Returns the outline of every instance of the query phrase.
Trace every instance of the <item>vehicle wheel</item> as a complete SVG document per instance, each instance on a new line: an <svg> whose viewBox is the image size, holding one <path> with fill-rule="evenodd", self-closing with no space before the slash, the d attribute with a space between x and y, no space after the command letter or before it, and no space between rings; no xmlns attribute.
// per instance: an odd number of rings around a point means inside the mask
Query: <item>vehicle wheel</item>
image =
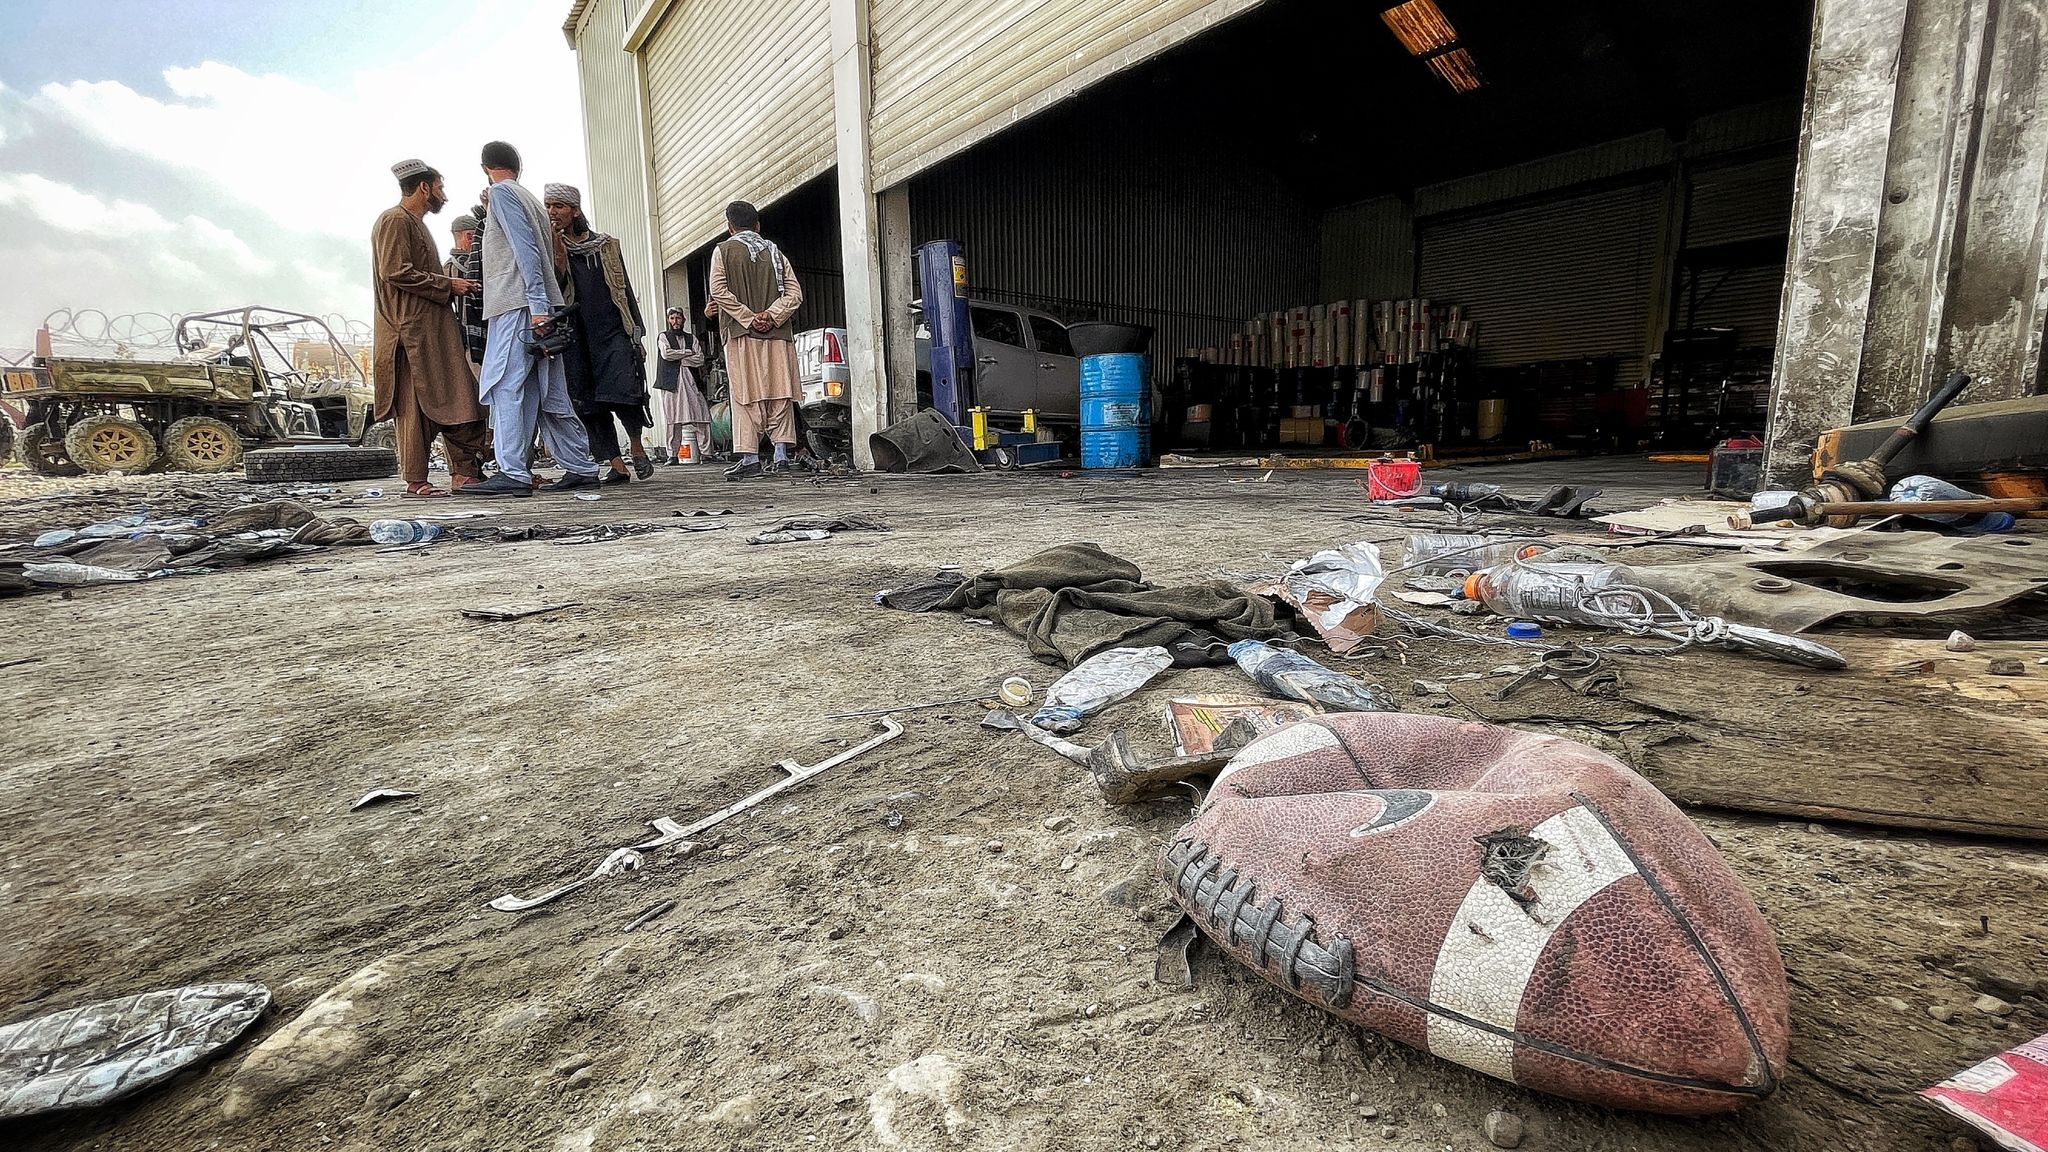
<svg viewBox="0 0 2048 1152"><path fill-rule="evenodd" d="M225 422L212 417L194 416L175 421L165 432L162 441L163 458L169 469L201 473L219 473L231 471L239 465L243 456L243 444L238 434Z"/></svg>
<svg viewBox="0 0 2048 1152"><path fill-rule="evenodd" d="M18 434L15 425L7 419L5 413L0 413L0 462L15 457Z"/></svg>
<svg viewBox="0 0 2048 1152"><path fill-rule="evenodd" d="M362 443L362 447L387 449L395 451L396 445L395 423L390 421L375 424L365 433Z"/></svg>
<svg viewBox="0 0 2048 1152"><path fill-rule="evenodd" d="M251 482L276 483L378 479L396 474L398 470L397 454L389 449L346 446L306 446L255 450L246 453L243 459L246 478Z"/></svg>
<svg viewBox="0 0 2048 1152"><path fill-rule="evenodd" d="M159 452L155 438L140 424L126 418L105 414L88 417L75 423L68 429L64 438L65 450L70 459L89 473L102 474L118 471L128 476L145 472L157 459Z"/></svg>
<svg viewBox="0 0 2048 1152"><path fill-rule="evenodd" d="M839 467L852 467L851 435L843 431L831 429L805 429L805 439L813 457L822 462L826 462Z"/></svg>
<svg viewBox="0 0 2048 1152"><path fill-rule="evenodd" d="M64 450L62 438L51 435L45 425L38 423L21 430L16 443L17 457L25 466L44 476L65 477L82 475L84 470L72 461Z"/></svg>

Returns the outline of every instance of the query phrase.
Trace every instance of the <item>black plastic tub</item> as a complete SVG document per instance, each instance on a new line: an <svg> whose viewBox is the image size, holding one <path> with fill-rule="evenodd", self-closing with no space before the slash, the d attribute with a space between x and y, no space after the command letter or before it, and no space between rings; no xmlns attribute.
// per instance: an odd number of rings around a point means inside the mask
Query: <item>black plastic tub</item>
<svg viewBox="0 0 2048 1152"><path fill-rule="evenodd" d="M1097 321L1086 321L1068 325L1069 339L1077 356L1119 353L1148 353L1155 329L1149 326Z"/></svg>

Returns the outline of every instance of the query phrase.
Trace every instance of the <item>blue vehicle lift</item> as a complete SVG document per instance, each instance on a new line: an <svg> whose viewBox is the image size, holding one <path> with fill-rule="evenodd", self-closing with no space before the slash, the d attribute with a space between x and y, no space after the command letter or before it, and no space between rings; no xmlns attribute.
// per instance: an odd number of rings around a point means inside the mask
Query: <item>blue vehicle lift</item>
<svg viewBox="0 0 2048 1152"><path fill-rule="evenodd" d="M941 239L920 245L915 254L925 322L928 329L933 408L950 422L979 461L988 467L1010 468L1060 459L1062 450L1058 443L1039 442L1034 411L1024 413L1024 428L1015 431L991 428L987 409L977 405L974 384L975 357L968 294L968 273L961 242Z"/></svg>

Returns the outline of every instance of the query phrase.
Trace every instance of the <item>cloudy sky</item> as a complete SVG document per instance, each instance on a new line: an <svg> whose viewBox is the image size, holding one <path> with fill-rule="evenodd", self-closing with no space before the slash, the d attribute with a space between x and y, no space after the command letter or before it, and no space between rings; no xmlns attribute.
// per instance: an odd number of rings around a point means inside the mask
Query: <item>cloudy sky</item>
<svg viewBox="0 0 2048 1152"><path fill-rule="evenodd" d="M26 347L42 319L57 309L173 313L208 311L254 303L370 321L367 236L375 215L398 199L390 164L416 155L446 173L452 204L428 224L445 249L448 224L483 187L476 156L484 140L506 138L521 148L529 186L557 179L586 186L574 58L559 30L570 0L325 0L0 0L0 349Z"/></svg>

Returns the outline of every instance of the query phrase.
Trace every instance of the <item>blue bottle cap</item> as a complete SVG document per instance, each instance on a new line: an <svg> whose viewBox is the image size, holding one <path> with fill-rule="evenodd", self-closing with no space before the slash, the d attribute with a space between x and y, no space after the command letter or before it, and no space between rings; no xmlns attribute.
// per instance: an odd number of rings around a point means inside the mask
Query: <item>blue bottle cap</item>
<svg viewBox="0 0 2048 1152"><path fill-rule="evenodd" d="M1532 639L1541 637L1542 629L1536 623L1516 621L1509 624L1506 630L1508 637L1516 639Z"/></svg>

